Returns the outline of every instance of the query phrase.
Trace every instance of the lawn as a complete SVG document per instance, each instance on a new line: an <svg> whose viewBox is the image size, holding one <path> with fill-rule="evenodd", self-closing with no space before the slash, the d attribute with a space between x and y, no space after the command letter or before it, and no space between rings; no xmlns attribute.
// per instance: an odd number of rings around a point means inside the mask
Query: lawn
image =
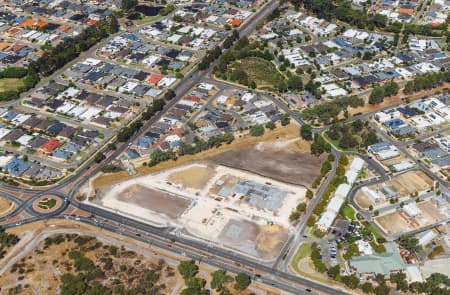
<svg viewBox="0 0 450 295"><path fill-rule="evenodd" d="M323 137L330 143L335 147L340 150L343 151L354 152L358 152L358 149L354 148L344 148L339 145L339 140L334 140L329 137L326 131L324 134L323 132Z"/></svg>
<svg viewBox="0 0 450 295"><path fill-rule="evenodd" d="M341 210L341 214L348 219L352 220L356 220L355 217L355 210L348 204L346 204Z"/></svg>
<svg viewBox="0 0 450 295"><path fill-rule="evenodd" d="M140 18L142 19L133 20L133 23L136 25L141 25L143 24L157 21L163 17L159 14L155 16L151 16Z"/></svg>
<svg viewBox="0 0 450 295"><path fill-rule="evenodd" d="M384 239L384 237L371 225L370 224L367 228L369 229L377 240L380 239Z"/></svg>
<svg viewBox="0 0 450 295"><path fill-rule="evenodd" d="M21 86L23 86L23 82L22 79L16 78L3 78L1 79L0 80L0 92L7 91L12 91L16 90Z"/></svg>
<svg viewBox="0 0 450 295"><path fill-rule="evenodd" d="M291 262L291 265L294 270L298 273L301 273L300 269L298 267L299 261L304 258L310 255L312 248L312 244L310 243L303 243L299 248L297 252Z"/></svg>
<svg viewBox="0 0 450 295"><path fill-rule="evenodd" d="M238 62L235 62L233 66L237 69L238 68L244 70L247 74L250 80L255 82L258 87L263 87L272 86L276 87L279 83L284 81L284 78L272 62L260 58L251 57L245 58Z"/></svg>
<svg viewBox="0 0 450 295"><path fill-rule="evenodd" d="M38 203L38 206L39 208L47 210L53 208L56 204L56 200L52 198L46 198L44 199Z"/></svg>

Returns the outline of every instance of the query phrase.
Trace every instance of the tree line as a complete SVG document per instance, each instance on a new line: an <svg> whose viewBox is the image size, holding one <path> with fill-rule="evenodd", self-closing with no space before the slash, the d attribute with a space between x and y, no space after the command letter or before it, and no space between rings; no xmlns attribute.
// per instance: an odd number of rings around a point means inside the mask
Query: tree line
<svg viewBox="0 0 450 295"><path fill-rule="evenodd" d="M325 102L321 104L306 108L302 113L302 117L307 121L323 123L324 124L328 124L332 121L336 121L338 116L342 111L347 112L348 107L356 108L364 105L364 100L355 96L345 97L337 98L331 101Z"/></svg>
<svg viewBox="0 0 450 295"><path fill-rule="evenodd" d="M19 79L22 84L13 90L5 90L0 92L0 101L7 101L14 100L20 98L20 94L29 90L35 86L39 81L39 77L35 70L31 68L13 67L9 67L0 71L0 79L7 78L12 78Z"/></svg>
<svg viewBox="0 0 450 295"><path fill-rule="evenodd" d="M423 90L428 90L440 86L446 82L450 82L450 71L440 71L442 72L433 73L433 72L421 75L416 76L413 80L407 82L404 89L404 94L409 94Z"/></svg>
<svg viewBox="0 0 450 295"><path fill-rule="evenodd" d="M365 11L361 10L353 9L350 2L344 1L335 2L331 0L291 0L291 3L297 7L303 6L306 9L316 14L319 18L323 18L329 21L337 19L357 27L360 29L366 29L364 28L372 29L376 27L383 28L387 25L387 17L379 14L369 14Z"/></svg>
<svg viewBox="0 0 450 295"><path fill-rule="evenodd" d="M69 62L76 58L83 52L89 49L103 39L114 33L118 32L119 27L118 22L115 16L111 15L95 24L90 26L85 29L77 36L67 39L44 53L44 55L35 62L30 65L36 72L44 76L49 76L57 70L61 68Z"/></svg>

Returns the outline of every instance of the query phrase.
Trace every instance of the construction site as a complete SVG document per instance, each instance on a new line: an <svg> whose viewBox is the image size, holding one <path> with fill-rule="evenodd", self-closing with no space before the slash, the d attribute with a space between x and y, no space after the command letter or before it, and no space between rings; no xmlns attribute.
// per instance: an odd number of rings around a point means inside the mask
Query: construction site
<svg viewBox="0 0 450 295"><path fill-rule="evenodd" d="M403 206L400 210L395 210L381 216L374 218L374 222L383 230L383 232L389 235L395 235L404 234L414 230L418 230L424 227L447 221L446 208L441 208L431 200L428 200L417 203L413 202Z"/></svg>
<svg viewBox="0 0 450 295"><path fill-rule="evenodd" d="M116 212L139 219L160 227L176 227L179 233L194 238L204 240L221 247L229 248L260 259L269 260L276 258L279 254L290 233L289 215L305 197L306 189L301 186L286 183L252 173L207 162L198 162L129 180L101 189L97 194L95 204Z"/></svg>
<svg viewBox="0 0 450 295"><path fill-rule="evenodd" d="M433 180L422 171L408 171L408 172L398 175L385 182L364 187L356 193L355 200L359 207L365 210L368 210L370 206L376 209L389 205L392 200L402 201L404 199L414 197L429 190L433 187Z"/></svg>

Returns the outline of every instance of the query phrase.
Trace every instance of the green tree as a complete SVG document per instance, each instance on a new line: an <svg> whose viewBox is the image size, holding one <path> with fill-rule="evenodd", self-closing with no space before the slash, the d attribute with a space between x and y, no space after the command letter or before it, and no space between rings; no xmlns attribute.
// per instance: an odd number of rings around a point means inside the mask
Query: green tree
<svg viewBox="0 0 450 295"><path fill-rule="evenodd" d="M402 247L406 249L412 253L414 253L418 251L420 247L418 243L419 242L417 238L415 236L409 235L404 235L399 238L399 243Z"/></svg>
<svg viewBox="0 0 450 295"><path fill-rule="evenodd" d="M136 0L122 0L121 3L121 8L126 11L135 9L136 5L137 7L138 1Z"/></svg>
<svg viewBox="0 0 450 295"><path fill-rule="evenodd" d="M272 130L276 128L276 127L275 123L271 120L269 121L265 124L265 126L266 128Z"/></svg>
<svg viewBox="0 0 450 295"><path fill-rule="evenodd" d="M286 126L290 124L290 116L287 114L282 114L280 119L281 123L282 126Z"/></svg>
<svg viewBox="0 0 450 295"><path fill-rule="evenodd" d="M336 280L336 279L340 273L340 269L339 265L335 265L335 266L329 268L327 272L327 274L331 279Z"/></svg>
<svg viewBox="0 0 450 295"><path fill-rule="evenodd" d="M245 273L241 272L242 273L238 273L235 278L235 283L234 287L235 289L240 291L244 290L250 285L251 281L251 280L250 276Z"/></svg>
<svg viewBox="0 0 450 295"><path fill-rule="evenodd" d="M219 291L224 287L223 285L233 281L233 278L229 275L227 274L225 270L221 269L215 271L211 274L212 278L211 283L211 288L216 290Z"/></svg>
<svg viewBox="0 0 450 295"><path fill-rule="evenodd" d="M298 220L300 217L300 213L297 211L292 212L289 216L290 223L291 222Z"/></svg>
<svg viewBox="0 0 450 295"><path fill-rule="evenodd" d="M361 287L362 291L366 293L373 293L374 291L374 289L372 283L368 282L366 282L361 285Z"/></svg>
<svg viewBox="0 0 450 295"><path fill-rule="evenodd" d="M313 227L315 225L316 221L316 217L313 215L311 215L308 219L306 224L307 224L308 227Z"/></svg>
<svg viewBox="0 0 450 295"><path fill-rule="evenodd" d="M369 97L369 103L372 104L378 104L382 102L383 102L385 95L385 91L383 87L379 86L375 86L371 93Z"/></svg>
<svg viewBox="0 0 450 295"><path fill-rule="evenodd" d="M313 139L312 126L307 124L305 124L301 126L300 130L300 134L303 139L309 141Z"/></svg>
<svg viewBox="0 0 450 295"><path fill-rule="evenodd" d="M186 261L181 261L178 266L178 270L184 280L187 280L194 277L198 272L198 267L195 262L194 260L188 260Z"/></svg>
<svg viewBox="0 0 450 295"><path fill-rule="evenodd" d="M254 137L259 137L264 135L264 128L263 126L258 124L259 125L255 125L250 128L250 135Z"/></svg>
<svg viewBox="0 0 450 295"><path fill-rule="evenodd" d="M292 75L292 76L288 78L287 85L288 89L296 91L300 91L303 90L303 82L301 77L296 75Z"/></svg>
<svg viewBox="0 0 450 295"><path fill-rule="evenodd" d="M351 289L356 289L359 285L360 281L359 277L354 274L353 274L349 276L343 276L341 279L344 284Z"/></svg>
<svg viewBox="0 0 450 295"><path fill-rule="evenodd" d="M304 212L306 210L307 206L308 205L304 202L300 203L299 203L296 208L296 210L300 212Z"/></svg>

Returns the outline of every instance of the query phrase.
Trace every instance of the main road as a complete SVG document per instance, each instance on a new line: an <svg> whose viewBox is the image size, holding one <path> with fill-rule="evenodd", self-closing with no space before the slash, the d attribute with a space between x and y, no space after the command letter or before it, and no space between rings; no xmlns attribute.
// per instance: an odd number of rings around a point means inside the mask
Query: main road
<svg viewBox="0 0 450 295"><path fill-rule="evenodd" d="M0 219L0 221L5 221L24 212L32 216L22 222L33 222L53 217L61 218L64 211L70 204L93 215L120 224L115 226L108 223L100 223L94 218L77 217L77 220L94 225L155 245L159 247L186 255L197 260L235 272L241 271L246 268L235 266L238 264L256 271L268 273L270 277L263 276L257 279L265 283L294 294L318 293L335 294L346 294L346 293L331 287L296 276L265 265L259 262L225 249L213 247L202 242L177 236L165 228L154 227L106 210L87 205L78 201L74 196L80 187L88 181L90 177L100 172L101 166L93 163L93 159L91 159L73 175L68 177L65 181L46 190L40 190L2 185L0 187L12 192L11 194L2 191L1 195L16 203L16 211ZM176 96L166 104L163 110L144 123L141 129L131 137L127 143L118 146L114 152L110 152L102 165L110 163L128 148L129 144L135 140L153 124L159 120L165 112L175 105L190 89L210 76L214 63L206 71L196 70L178 84L175 89ZM252 32L278 5L275 0L271 0L255 15L238 29L240 36L245 36ZM33 210L33 202L44 195L51 195L63 199L63 206L54 212L46 214L40 214ZM169 245L153 237L157 237L176 242L178 246ZM17 194L30 194L33 195L24 201L15 196ZM4 225L5 228L16 226L17 224L12 223ZM72 186L67 194L63 192L68 186ZM96 46L83 56L97 49ZM143 231L146 235L136 234ZM54 75L61 74L61 70ZM207 252L206 256L202 253ZM186 248L195 250L186 250Z"/></svg>

